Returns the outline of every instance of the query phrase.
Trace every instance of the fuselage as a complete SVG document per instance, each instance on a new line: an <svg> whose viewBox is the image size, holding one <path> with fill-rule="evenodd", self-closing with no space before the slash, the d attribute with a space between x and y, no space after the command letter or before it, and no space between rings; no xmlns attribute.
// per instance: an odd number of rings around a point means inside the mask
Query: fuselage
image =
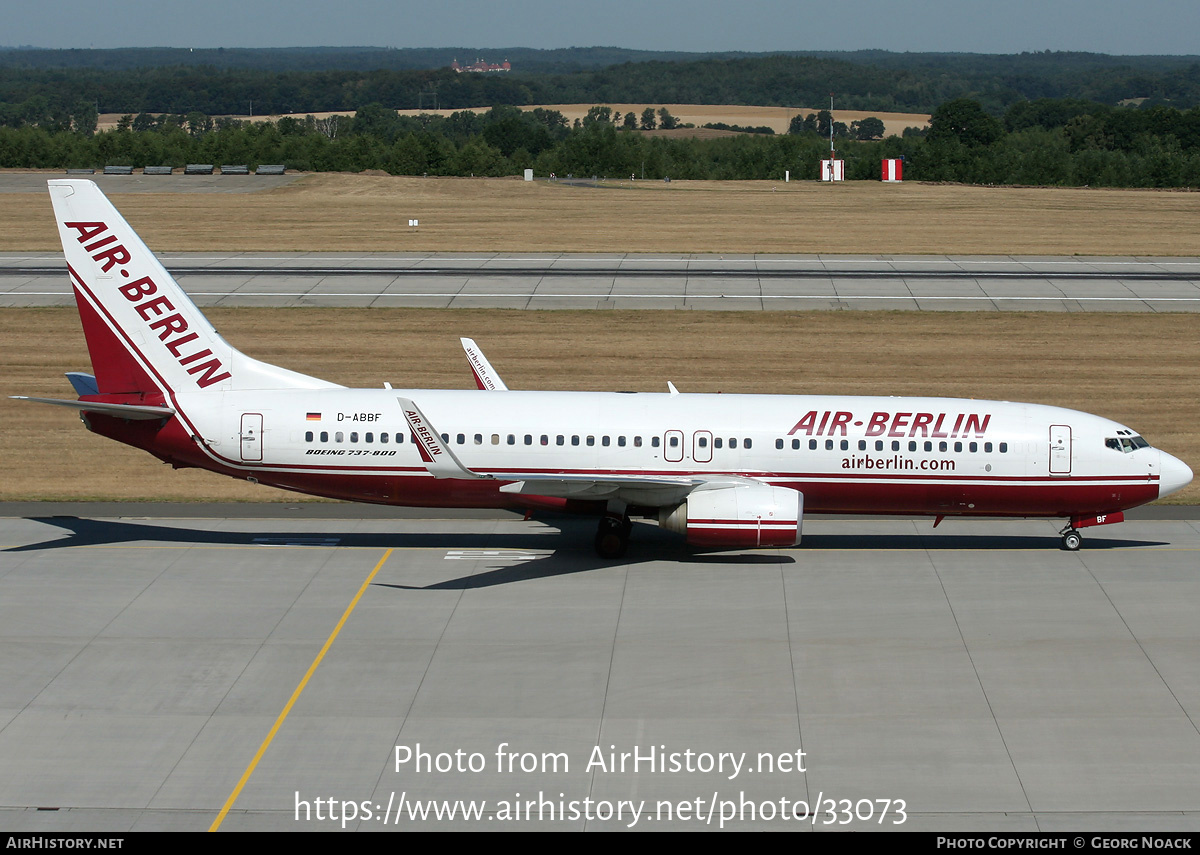
<svg viewBox="0 0 1200 855"><path fill-rule="evenodd" d="M1095 415L1053 406L962 399L700 394L329 389L175 394L178 415L159 429L91 415L94 428L180 465L198 466L304 493L359 501L431 507L526 507L539 503L501 491L504 473L742 476L803 492L807 512L1066 517L1112 513L1152 501L1186 483L1191 474L1185 464L1149 445L1126 426ZM424 467L396 398L414 398L465 467L495 474L496 481L436 479Z"/></svg>

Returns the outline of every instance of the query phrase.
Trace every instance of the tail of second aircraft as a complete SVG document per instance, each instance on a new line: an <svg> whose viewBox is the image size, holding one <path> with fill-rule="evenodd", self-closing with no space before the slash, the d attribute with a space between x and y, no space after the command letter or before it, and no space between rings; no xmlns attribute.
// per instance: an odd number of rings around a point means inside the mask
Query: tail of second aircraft
<svg viewBox="0 0 1200 855"><path fill-rule="evenodd" d="M95 184L88 180L50 180L48 184L66 260L94 370L98 394L170 396L178 392L335 387L331 383L264 363L244 355L223 339Z"/></svg>

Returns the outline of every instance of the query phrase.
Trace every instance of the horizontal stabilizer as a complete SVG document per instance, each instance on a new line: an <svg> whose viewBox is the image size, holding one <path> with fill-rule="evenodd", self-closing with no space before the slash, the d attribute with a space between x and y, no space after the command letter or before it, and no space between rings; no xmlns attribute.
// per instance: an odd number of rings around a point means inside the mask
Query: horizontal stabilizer
<svg viewBox="0 0 1200 855"><path fill-rule="evenodd" d="M174 415L176 411L170 407L108 403L20 396L10 396L12 398L77 409L81 411L113 416L129 420L142 420L165 419Z"/></svg>

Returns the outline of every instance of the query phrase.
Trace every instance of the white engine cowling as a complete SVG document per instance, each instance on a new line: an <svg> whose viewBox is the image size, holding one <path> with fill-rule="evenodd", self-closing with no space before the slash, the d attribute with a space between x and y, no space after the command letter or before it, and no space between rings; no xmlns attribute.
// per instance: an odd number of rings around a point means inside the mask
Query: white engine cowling
<svg viewBox="0 0 1200 855"><path fill-rule="evenodd" d="M686 536L688 543L696 546L728 548L779 547L799 545L801 537L803 510L803 493L790 489L765 485L748 487L734 486L694 492L679 506L660 509L659 522L661 527Z"/></svg>

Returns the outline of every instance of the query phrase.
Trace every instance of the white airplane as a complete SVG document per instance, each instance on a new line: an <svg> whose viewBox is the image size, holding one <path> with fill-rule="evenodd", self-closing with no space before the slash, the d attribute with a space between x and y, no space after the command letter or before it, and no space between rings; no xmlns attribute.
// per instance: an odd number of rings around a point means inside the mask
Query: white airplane
<svg viewBox="0 0 1200 855"><path fill-rule="evenodd" d="M32 399L77 409L89 430L147 451L175 467L199 467L256 483L337 499L422 507L486 507L589 512L601 517L595 547L603 557L619 557L627 547L632 517L653 518L699 548L787 547L799 544L804 512L870 514L961 516L1064 518L1063 549L1080 548L1079 528L1121 522L1124 511L1182 489L1193 477L1189 467L1119 423L1086 413L1044 405L960 399L704 394L604 393L510 391L472 340L462 340L479 390L351 389L254 360L226 343L91 180L50 180L49 189L95 375L68 373L78 400Z"/></svg>

